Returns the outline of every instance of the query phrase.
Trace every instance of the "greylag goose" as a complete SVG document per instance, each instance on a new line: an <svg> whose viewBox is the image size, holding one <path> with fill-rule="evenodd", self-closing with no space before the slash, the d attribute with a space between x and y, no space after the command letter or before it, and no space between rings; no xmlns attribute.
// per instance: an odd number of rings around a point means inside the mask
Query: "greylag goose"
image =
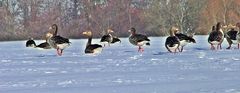
<svg viewBox="0 0 240 93"><path fill-rule="evenodd" d="M169 31L170 35L170 36L166 38L165 46L169 52L173 52L176 53L178 48L179 48L180 44L180 41L178 37L176 36L175 35L177 31L178 33L179 29L175 27L171 27Z"/></svg>
<svg viewBox="0 0 240 93"><path fill-rule="evenodd" d="M102 45L96 44L91 44L92 38L92 32L90 31L86 31L81 34L88 36L86 37L88 37L88 41L86 45L85 52L87 54L97 54L101 53L102 49Z"/></svg>
<svg viewBox="0 0 240 93"><path fill-rule="evenodd" d="M134 28L130 28L132 29L128 31L131 33L129 38L129 42L134 45L139 47L138 50L138 52L142 52L145 50L141 47L144 45L150 45L150 39L148 39L148 37L144 35L140 34L138 34L136 33L136 29Z"/></svg>
<svg viewBox="0 0 240 93"><path fill-rule="evenodd" d="M183 47L187 45L189 43L196 43L195 39L193 38L193 34L191 35L186 35L181 33L177 33L174 35L178 37L180 41L180 44L179 49L180 47L179 51L182 52L183 51Z"/></svg>
<svg viewBox="0 0 240 93"><path fill-rule="evenodd" d="M29 39L26 43L26 47L31 47L35 48L36 46L36 44L34 40L32 39L34 38L29 38Z"/></svg>
<svg viewBox="0 0 240 93"><path fill-rule="evenodd" d="M49 32L46 34L47 42L51 47L57 49L57 53L60 57L62 54L64 49L68 47L69 45L70 47L70 44L69 39L62 37L58 35L55 34L57 33L55 33L57 29L55 29L54 33L51 33ZM52 27L48 28L51 30L54 28Z"/></svg>
<svg viewBox="0 0 240 93"><path fill-rule="evenodd" d="M231 49L232 44L237 44L238 46L238 50L240 46L239 45L240 42L236 39L239 38L238 33L240 31L235 30L236 26L234 26L230 24L229 26L228 24L228 28L231 29L226 33L225 37L229 45L226 49Z"/></svg>
<svg viewBox="0 0 240 93"><path fill-rule="evenodd" d="M106 35L103 35L100 41L100 42L104 44L105 47L106 42L110 47L110 44L113 40L113 36L110 34L114 31L112 29L108 29L105 34Z"/></svg>
<svg viewBox="0 0 240 93"><path fill-rule="evenodd" d="M224 39L224 34L221 28L222 27L221 23L217 23L216 28L216 30L214 25L212 28L212 32L209 34L208 41L211 45L211 49L214 50L215 50L214 44L215 45L217 45L217 49L222 49L221 45Z"/></svg>

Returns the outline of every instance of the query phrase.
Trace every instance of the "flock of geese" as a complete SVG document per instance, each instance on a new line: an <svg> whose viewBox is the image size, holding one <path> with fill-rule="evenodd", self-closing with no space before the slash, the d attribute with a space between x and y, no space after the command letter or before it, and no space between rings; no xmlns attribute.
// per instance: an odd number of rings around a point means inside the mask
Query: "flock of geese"
<svg viewBox="0 0 240 93"><path fill-rule="evenodd" d="M235 30L236 27L239 27L240 30L240 23L237 23L234 27L233 25L223 26L220 22L215 26L213 26L208 38L208 41L211 46L211 48L209 49L215 50L217 45L217 49L222 49L221 45L224 39L224 37L226 38L230 46L226 49L230 49L232 44L238 44L238 48L240 48L240 35L239 31ZM58 26L54 23L49 29L45 36L46 37L46 41L38 45L37 46L35 42L31 37L26 43L26 47L30 47L46 49L52 49L52 48L57 50L57 55L60 56L63 54L63 50L68 47L71 43L68 38L65 38L57 34L58 30ZM188 35L181 33L177 27L171 27L169 31L170 36L167 37L165 42L165 46L168 51L172 53L176 53L177 51L182 52L184 47L185 46L189 43L196 43L195 39L193 37L194 34L190 34ZM100 41L103 45L97 44L92 44L93 33L90 31L86 31L81 34L86 35L84 36L88 37L88 41L86 45L85 52L87 54L100 54L104 46L111 46L109 45L117 42L121 42L121 41L117 36L113 36L111 33L115 32L111 29L108 29L102 37ZM150 39L145 35L136 33L136 28L132 28L128 31L130 32L129 41L132 45L138 46L138 52L142 52L144 51L143 46L146 45L150 46ZM223 32L223 29L225 29L228 28L226 33Z"/></svg>

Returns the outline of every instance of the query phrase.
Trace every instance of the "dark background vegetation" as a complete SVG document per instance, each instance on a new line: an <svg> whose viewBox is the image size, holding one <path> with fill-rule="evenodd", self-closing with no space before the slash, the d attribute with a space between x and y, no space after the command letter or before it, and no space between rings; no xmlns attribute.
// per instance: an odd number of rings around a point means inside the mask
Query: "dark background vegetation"
<svg viewBox="0 0 240 93"><path fill-rule="evenodd" d="M212 26L219 22L226 24L230 23L234 24L240 21L240 0L0 0L0 40L23 40L32 37L36 39L43 39L44 35L52 24L57 24L59 27L59 34L65 37L74 38L82 38L84 37L80 34L88 29L92 30L94 33L94 37L98 37L102 36L104 31L108 28L112 28L117 36L121 37L125 37L129 35L128 28L135 27L139 33L146 34L150 36L161 36L168 35L168 30L170 26L178 26L183 33L190 33L194 32L197 34L208 34Z"/></svg>

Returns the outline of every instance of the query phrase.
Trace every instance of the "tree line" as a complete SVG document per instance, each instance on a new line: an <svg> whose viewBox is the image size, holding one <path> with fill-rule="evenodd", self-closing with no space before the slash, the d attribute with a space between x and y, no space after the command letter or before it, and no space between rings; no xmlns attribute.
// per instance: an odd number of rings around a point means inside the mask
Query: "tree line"
<svg viewBox="0 0 240 93"><path fill-rule="evenodd" d="M145 34L149 36L163 36L168 35L167 30L172 26L177 26L184 33L208 34L210 30L212 25L218 22L226 24L239 22L240 16L240 0L0 0L0 40L23 40L32 37L36 39L43 39L45 34L48 30L49 27L53 24L57 24L59 27L59 34L66 37L73 38L82 38L81 32L88 30L92 30L94 34L94 37L99 37L103 35L104 31L110 28L114 30L116 35L120 37L125 37L129 35L128 28L135 27L139 33Z"/></svg>

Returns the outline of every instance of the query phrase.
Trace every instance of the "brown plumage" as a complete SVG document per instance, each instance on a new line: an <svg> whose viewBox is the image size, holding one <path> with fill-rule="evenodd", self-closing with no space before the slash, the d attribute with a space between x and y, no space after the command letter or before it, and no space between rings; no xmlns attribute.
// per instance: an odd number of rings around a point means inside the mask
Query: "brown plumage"
<svg viewBox="0 0 240 93"><path fill-rule="evenodd" d="M217 45L217 49L222 49L221 45L224 39L224 34L221 28L222 26L220 22L218 24L217 22L216 28L216 30L214 25L212 28L212 30L210 34L209 33L208 42L210 43L211 47L212 50L216 50L215 49L214 45Z"/></svg>
<svg viewBox="0 0 240 93"><path fill-rule="evenodd" d="M238 33L238 31L234 29L236 29L236 26L234 26L230 24L230 25L227 26L228 29L231 29L226 33L225 37L229 45L226 49L230 49L232 45L233 44L237 44L238 46L238 50L239 48L239 41L237 39L239 38Z"/></svg>
<svg viewBox="0 0 240 93"><path fill-rule="evenodd" d="M57 53L60 57L62 54L64 49L68 47L69 45L70 47L70 44L69 39L62 37L58 35L57 34L57 24L56 26L55 24L48 29L51 31L46 34L47 42L51 47L57 49ZM50 32L53 31L52 33Z"/></svg>
<svg viewBox="0 0 240 93"><path fill-rule="evenodd" d="M86 31L81 34L88 36L86 37L88 37L88 41L86 45L85 52L87 54L97 54L101 53L102 49L102 46L98 44L92 44L92 32L90 31Z"/></svg>
<svg viewBox="0 0 240 93"><path fill-rule="evenodd" d="M176 36L175 35L178 30L179 29L175 27L171 27L169 31L170 35L170 36L166 38L165 45L165 46L169 52L173 52L176 53L178 48L179 48L180 44L180 41L178 37Z"/></svg>
<svg viewBox="0 0 240 93"><path fill-rule="evenodd" d="M105 35L103 35L100 41L100 42L104 44L105 47L105 43L108 43L108 46L110 46L110 44L113 40L113 37L111 33L114 31L112 29L108 29L105 33Z"/></svg>
<svg viewBox="0 0 240 93"><path fill-rule="evenodd" d="M138 50L138 52L142 52L145 50L140 46L146 45L150 45L150 39L147 39L149 38L145 35L139 34L136 33L136 29L134 28L130 28L132 29L128 31L131 33L131 34L129 38L129 41L130 43L139 47Z"/></svg>

